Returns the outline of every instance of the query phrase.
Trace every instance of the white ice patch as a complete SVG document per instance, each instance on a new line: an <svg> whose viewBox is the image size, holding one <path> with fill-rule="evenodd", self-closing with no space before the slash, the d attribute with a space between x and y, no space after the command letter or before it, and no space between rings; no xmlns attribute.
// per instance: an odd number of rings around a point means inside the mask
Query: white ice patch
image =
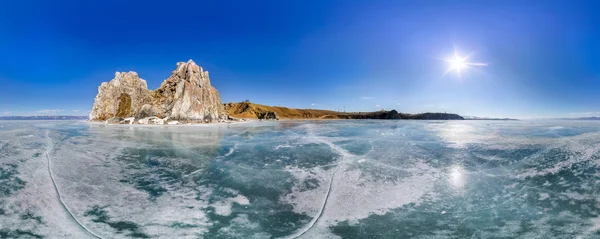
<svg viewBox="0 0 600 239"><path fill-rule="evenodd" d="M419 199L432 189L435 181L439 178L440 172L424 163L414 162L413 167L405 170L413 175L395 183L373 179L363 175L360 169L349 166L360 159L334 143L328 138L318 136L314 134L314 125L307 125L309 133L306 140L327 145L342 157L338 162L337 167L326 171L317 167L306 170L295 168L287 168L301 184L306 179L313 179L318 181L320 186L315 189L299 190L300 186L296 185L290 194L284 196L282 200L294 205L294 211L304 213L313 217L313 222L290 237L303 236L307 238L334 238L329 230L323 229L342 221L356 222L373 214L383 215L393 208L398 208L410 203L418 203ZM325 204L320 204L326 200Z"/></svg>
<svg viewBox="0 0 600 239"><path fill-rule="evenodd" d="M294 206L293 210L294 212L311 216L317 215L322 205L316 202L322 202L327 192L329 180L333 171L334 170L325 170L321 167L317 167L309 169L303 169L295 167L289 167L285 170L289 172L299 181L292 187L292 192L282 197L282 201L286 202ZM319 186L313 189L308 190L303 187L302 183L308 180L316 180Z"/></svg>
<svg viewBox="0 0 600 239"><path fill-rule="evenodd" d="M559 148L571 152L567 157L567 159L556 163L551 167L540 170L534 169L528 170L516 176L519 178L523 178L555 174L565 169L570 168L574 165L590 161L594 164L599 165L600 163L600 158L597 157L600 155L600 144L596 143L599 135L595 133L589 133L571 137L564 137L558 141L563 143L558 146L556 142L548 143L547 147L545 151L555 148ZM593 136L593 140L589 138ZM586 145L591 143L593 145ZM593 160L595 156L597 159Z"/></svg>
<svg viewBox="0 0 600 239"><path fill-rule="evenodd" d="M347 220L353 221L367 217L372 214L376 214L381 215L387 213L390 209L399 208L410 203L418 203L419 199L433 189L433 184L439 177L439 172L425 164L422 164L411 169L413 176L406 178L401 181L396 183L392 183L361 177L361 171L356 169L342 168L335 177L336 183L333 187L331 192L330 203L326 209L323 217L324 221L331 222Z"/></svg>
<svg viewBox="0 0 600 239"><path fill-rule="evenodd" d="M241 195L237 195L237 196L229 198L226 198L220 201L218 201L210 205L211 206L215 208L215 213L222 216L227 216L231 215L233 203L236 203L240 205L249 205L249 201L245 196Z"/></svg>

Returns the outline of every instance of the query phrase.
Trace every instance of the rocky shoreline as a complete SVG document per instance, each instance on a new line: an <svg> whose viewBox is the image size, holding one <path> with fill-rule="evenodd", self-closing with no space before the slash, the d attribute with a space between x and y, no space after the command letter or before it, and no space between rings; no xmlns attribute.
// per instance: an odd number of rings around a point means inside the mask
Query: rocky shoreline
<svg viewBox="0 0 600 239"><path fill-rule="evenodd" d="M194 124L217 123L230 123L248 121L245 119L236 119L230 118L222 120L214 121L187 120L171 120L169 117L161 118L154 116L138 119L134 117L122 118L114 117L104 121L92 120L90 121L94 122L102 122L106 124L126 124L133 125L131 124L154 125L186 125Z"/></svg>
<svg viewBox="0 0 600 239"><path fill-rule="evenodd" d="M294 109L276 106L268 106L245 102L223 104L220 99L219 92L211 85L208 71L205 71L193 61L189 60L188 62L179 62L169 78L163 81L159 88L155 90L149 90L146 81L140 78L137 72L116 72L114 78L108 82L103 82L98 88L98 92L89 116L89 121L102 122L109 124L175 125L223 122L228 123L240 121L247 119L268 120L291 119L305 120L316 119L414 119L437 120L465 120L457 114L437 113L409 114L396 112L397 110L368 112L341 112L326 110L302 109Z"/></svg>
<svg viewBox="0 0 600 239"><path fill-rule="evenodd" d="M442 113L429 113L415 114L401 113L394 110L385 111L385 110L370 112L342 112L327 110L305 109L298 109L276 106L268 106L245 101L246 102L230 103L225 104L225 108L227 112L231 117L240 118L269 119L292 119L304 120L313 119L396 119L431 120L465 120L462 116L456 114Z"/></svg>

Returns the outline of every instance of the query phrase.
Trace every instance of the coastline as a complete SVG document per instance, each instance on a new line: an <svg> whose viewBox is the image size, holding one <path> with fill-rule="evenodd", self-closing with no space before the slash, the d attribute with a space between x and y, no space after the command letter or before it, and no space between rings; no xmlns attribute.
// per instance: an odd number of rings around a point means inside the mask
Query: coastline
<svg viewBox="0 0 600 239"><path fill-rule="evenodd" d="M224 122L202 123L197 123L175 124L141 124L137 123L133 124L109 123L104 122L106 121L89 121L91 120L83 121L91 125L102 126L123 126L146 127L179 127L186 126L203 127L218 126L235 125L248 123L255 122L260 122L260 120L252 119L253 120L238 121Z"/></svg>
<svg viewBox="0 0 600 239"><path fill-rule="evenodd" d="M232 102L224 104L227 113L230 117L237 118L272 119L277 119L281 120L286 119L314 120L345 119L388 119L403 120L407 119L428 120L464 120L464 117L457 114L443 112L438 112L416 113L417 114L399 112L395 109L389 110L382 110L366 112L342 112L330 110L314 109L303 109L291 108L280 106L271 106L254 103L247 101L236 103Z"/></svg>
<svg viewBox="0 0 600 239"><path fill-rule="evenodd" d="M243 121L203 123L172 124L130 124L110 123L106 123L103 121L81 121L91 125L100 126L120 126L124 127L128 126L141 127L209 127L218 126L239 125L255 123L264 123L287 122L291 122L316 121L320 122L325 121L425 121L423 122L432 121L440 121L440 119L354 119L332 118L308 118L304 119L300 118L287 118L275 120L266 120L254 119L250 118ZM444 121L457 121L455 120L441 120ZM469 120L472 121L477 121L475 120Z"/></svg>

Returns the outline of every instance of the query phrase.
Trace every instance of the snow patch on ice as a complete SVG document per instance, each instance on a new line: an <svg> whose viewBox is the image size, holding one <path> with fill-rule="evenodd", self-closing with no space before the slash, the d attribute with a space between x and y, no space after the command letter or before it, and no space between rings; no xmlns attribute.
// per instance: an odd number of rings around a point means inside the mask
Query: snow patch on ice
<svg viewBox="0 0 600 239"><path fill-rule="evenodd" d="M235 197L226 198L224 199L216 202L210 205L215 208L215 213L222 216L227 216L231 215L233 203L236 203L240 205L248 205L250 204L248 198L242 195L238 195Z"/></svg>

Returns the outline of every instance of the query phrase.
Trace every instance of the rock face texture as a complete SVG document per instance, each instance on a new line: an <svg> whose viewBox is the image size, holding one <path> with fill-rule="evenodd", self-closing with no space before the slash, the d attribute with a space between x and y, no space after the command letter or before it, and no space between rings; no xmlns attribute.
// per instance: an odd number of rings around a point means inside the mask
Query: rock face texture
<svg viewBox="0 0 600 239"><path fill-rule="evenodd" d="M123 118L133 116L143 105L151 102L151 97L145 80L139 78L138 73L129 71L131 72L119 72L115 73L115 78L109 82L105 82L100 85L98 89L98 94L95 99L95 103L89 116L90 120L107 120L116 117Z"/></svg>
<svg viewBox="0 0 600 239"><path fill-rule="evenodd" d="M188 63L181 62L177 64L177 68L168 79L164 81L158 89L153 92L153 105L158 107L160 111L165 113L170 119L179 120L212 121L222 119L226 115L224 107L220 100L219 93L215 88L211 86L209 77L207 72L190 60Z"/></svg>
<svg viewBox="0 0 600 239"><path fill-rule="evenodd" d="M89 116L90 120L98 120L102 121L114 118L134 117L138 119L151 117L164 118L186 122L212 122L224 120L228 117L217 90L211 86L209 77L207 72L190 60L186 63L181 61L177 65L177 69L173 71L171 76L163 82L159 88L153 91L148 90L146 82L140 78L136 72L121 73L117 72L114 79L109 82L102 83L98 90L92 110Z"/></svg>

